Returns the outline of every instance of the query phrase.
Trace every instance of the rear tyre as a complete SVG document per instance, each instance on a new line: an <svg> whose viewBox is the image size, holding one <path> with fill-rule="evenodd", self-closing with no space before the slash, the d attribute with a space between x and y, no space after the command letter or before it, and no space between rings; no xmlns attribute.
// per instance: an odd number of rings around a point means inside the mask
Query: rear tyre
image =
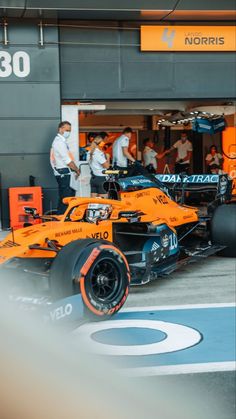
<svg viewBox="0 0 236 419"><path fill-rule="evenodd" d="M217 244L221 245L228 246L219 253L223 256L232 257L236 257L236 245L235 241L236 237L236 204L223 204L218 206L214 212L211 223L211 235L213 244Z"/></svg>
<svg viewBox="0 0 236 419"><path fill-rule="evenodd" d="M106 241L100 241L92 239L81 239L70 243L62 248L53 262L50 274L50 285L52 297L56 300L80 293L82 297L85 308L90 317L101 318L115 314L123 305L128 295L130 276L128 264L125 257L116 246Z"/></svg>

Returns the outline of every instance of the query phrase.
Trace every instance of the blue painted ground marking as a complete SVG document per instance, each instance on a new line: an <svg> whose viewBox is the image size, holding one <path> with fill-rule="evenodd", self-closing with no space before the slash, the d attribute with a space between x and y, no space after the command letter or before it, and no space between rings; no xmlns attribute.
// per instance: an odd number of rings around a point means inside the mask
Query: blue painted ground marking
<svg viewBox="0 0 236 419"><path fill-rule="evenodd" d="M224 305L213 306L199 306L171 308L165 309L161 307L124 310L116 315L112 320L95 324L85 325L75 331L81 336L81 332L86 341L95 345L95 352L107 354L120 361L125 368L149 371L153 371L157 368L162 369L168 367L170 371L175 370L180 372L183 365L187 372L194 372L215 370L234 369L235 355L235 308L232 304ZM101 351L98 350L101 345Z"/></svg>
<svg viewBox="0 0 236 419"><path fill-rule="evenodd" d="M159 330L152 330L140 327L136 329L129 327L125 329L112 329L112 325L110 330L104 330L96 332L91 336L95 341L107 344L116 345L139 345L141 340L143 344L148 344L161 341L165 339L167 335L163 332Z"/></svg>
<svg viewBox="0 0 236 419"><path fill-rule="evenodd" d="M210 362L235 361L235 308L231 307L225 308L212 308L202 309L159 311L152 312L151 316L148 312L121 313L119 316L120 319L129 319L133 318L140 319L160 320L185 325L198 330L202 336L201 342L197 345L177 354L162 354L158 355L158 365L177 363ZM155 356L150 356L144 361L146 365L152 365L157 360ZM132 359L128 362L136 363L138 362Z"/></svg>

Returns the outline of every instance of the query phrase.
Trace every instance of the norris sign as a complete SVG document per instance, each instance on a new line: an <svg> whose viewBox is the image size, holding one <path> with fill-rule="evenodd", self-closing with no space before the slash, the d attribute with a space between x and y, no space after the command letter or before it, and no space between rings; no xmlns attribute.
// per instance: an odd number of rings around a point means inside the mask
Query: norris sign
<svg viewBox="0 0 236 419"><path fill-rule="evenodd" d="M141 51L213 51L217 52L222 51L235 51L236 47L236 26L177 26L173 25L171 26L162 26L146 25L141 27Z"/></svg>

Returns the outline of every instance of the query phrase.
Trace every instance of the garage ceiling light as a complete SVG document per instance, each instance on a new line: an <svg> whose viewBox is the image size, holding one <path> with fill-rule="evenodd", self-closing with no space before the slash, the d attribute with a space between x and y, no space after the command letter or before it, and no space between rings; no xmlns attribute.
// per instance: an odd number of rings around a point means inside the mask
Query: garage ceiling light
<svg viewBox="0 0 236 419"><path fill-rule="evenodd" d="M102 105L86 104L78 104L77 107L79 111L101 111L106 109L106 105Z"/></svg>

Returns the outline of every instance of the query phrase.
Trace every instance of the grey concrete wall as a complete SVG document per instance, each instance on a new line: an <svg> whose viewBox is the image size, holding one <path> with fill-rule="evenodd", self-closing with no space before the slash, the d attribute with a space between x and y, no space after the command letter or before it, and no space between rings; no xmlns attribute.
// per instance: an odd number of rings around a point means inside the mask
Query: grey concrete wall
<svg viewBox="0 0 236 419"><path fill-rule="evenodd" d="M236 96L236 61L233 53L206 53L190 52L186 53L140 52L140 30L106 29L80 29L60 28L61 50L61 71L62 93L63 99L158 99L216 98L231 99Z"/></svg>
<svg viewBox="0 0 236 419"><path fill-rule="evenodd" d="M44 194L44 209L50 208L51 203L54 207L57 196L56 183L49 164L49 151L52 140L57 130L57 126L60 119L60 88L59 65L59 54L58 45L52 45L39 46L39 34L37 22L20 21L20 24L9 22L8 31L9 43L7 47L0 43L0 99L0 170L2 182L2 196L3 206L2 211L3 225L8 226L8 187L29 186L29 175L36 177L36 185L42 185ZM30 60L30 73L25 77L19 77L14 70L14 54L19 51L27 52ZM57 28L51 28L44 31L45 42L58 42ZM9 71L9 64L12 68L12 73L6 77L6 66ZM24 62L20 60L20 71L24 70ZM5 63L10 58L11 62Z"/></svg>

